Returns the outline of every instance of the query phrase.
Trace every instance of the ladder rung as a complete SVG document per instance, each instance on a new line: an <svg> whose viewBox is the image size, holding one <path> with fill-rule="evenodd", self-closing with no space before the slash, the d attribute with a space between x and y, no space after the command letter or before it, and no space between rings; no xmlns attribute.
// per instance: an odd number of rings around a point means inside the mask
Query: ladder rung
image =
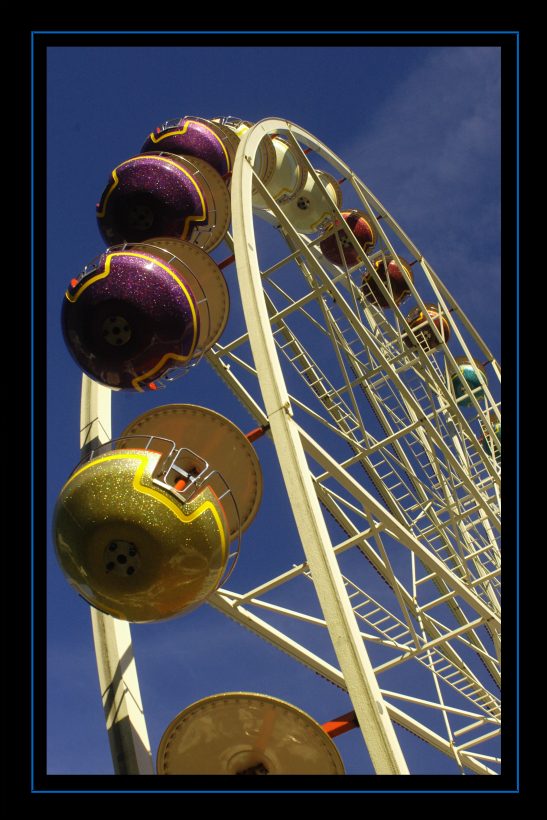
<svg viewBox="0 0 547 820"><path fill-rule="evenodd" d="M371 625L375 627L376 627L380 624L385 622L385 621L389 620L392 616L388 615L383 618L382 618L375 622L371 622Z"/></svg>
<svg viewBox="0 0 547 820"><path fill-rule="evenodd" d="M395 629L396 629L402 625L398 622L397 622L393 625L383 630L386 634Z"/></svg>

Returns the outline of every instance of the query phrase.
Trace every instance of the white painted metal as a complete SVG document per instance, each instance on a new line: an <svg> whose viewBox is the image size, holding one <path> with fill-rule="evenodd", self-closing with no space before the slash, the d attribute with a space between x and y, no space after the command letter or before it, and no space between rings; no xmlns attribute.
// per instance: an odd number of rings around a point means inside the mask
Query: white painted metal
<svg viewBox="0 0 547 820"><path fill-rule="evenodd" d="M327 263L310 238L300 235L255 176L247 172L247 188L258 187L269 209L256 214L280 230L288 250L260 272L257 264L242 286L249 332L214 347L207 359L261 425L270 413L274 440L289 409L299 417L284 424L297 432L309 459L299 466L311 479L318 500L345 533L345 539L332 546L332 556L357 548L375 568L394 597L387 609L351 577L343 576L364 643L392 650L390 659L373 667L376 677L401 667L400 693L388 685L389 697L401 698L411 712L395 712L387 702L390 718L454 759L459 769L496 774L479 761L500 762L490 743L499 731L499 702L495 687L500 684L499 627L499 464L486 457L468 417L454 400L445 368L454 364L454 353L442 340L433 356L416 345L411 354L401 341L413 331L381 280L376 285L390 301L392 315L363 300L355 271ZM459 306L417 248L352 171L308 132L280 119L259 122L241 146L240 174L245 162L250 166L260 135L279 131L300 153L306 144L349 181L387 248L398 259L393 242L400 239L417 262L437 303L446 315L454 342L469 356L473 346L490 365L496 382L501 368ZM289 639L291 619L323 629L329 622L292 607L274 604L270 594L301 577L317 580L308 561L240 593L221 590L209 602L325 677L325 664ZM430 674L436 699L427 702L428 711L442 713L446 735L440 743L438 734L414 717L416 707L424 707L426 701L404 693L404 664L418 664ZM331 340L343 387L332 382L333 367L290 326L302 316ZM242 256L255 258L260 249L247 207L246 235L242 237L244 189L232 187L240 215L233 220L240 277ZM300 392L270 393L274 359L282 364L283 373L295 372L311 391L309 401ZM307 431L307 420L350 446L354 455L345 459L331 456ZM469 397L481 429L490 431L490 413L499 418L499 404L489 388L484 401ZM292 263L295 279L299 268L310 288L294 296L276 277ZM262 297L261 327L272 343L257 357L252 327ZM247 609L257 607L265 618L274 613L286 615L288 634L284 634ZM399 574L400 550L393 547L393 538L409 553L413 578ZM360 415L363 395L384 431L379 434ZM257 391L241 384L237 374L252 374L260 383L266 409ZM355 477L355 467L364 468L383 505ZM422 310L427 297L410 282L412 295ZM476 733L485 722L497 725L494 732ZM493 691L485 684L484 671L496 682ZM370 270L369 258L362 255L361 270ZM471 746L458 739L471 732ZM484 744L479 752L466 751L476 744ZM255 295L248 295L254 274ZM465 727L460 724L466 713L471 717ZM309 163L308 174L320 181Z"/></svg>
<svg viewBox="0 0 547 820"><path fill-rule="evenodd" d="M114 768L117 774L154 774L153 763L139 687L129 624L90 607L94 642L102 700ZM111 391L82 375L80 447L83 455L89 448L111 440Z"/></svg>
<svg viewBox="0 0 547 820"><path fill-rule="evenodd" d="M230 597L230 593L219 591L209 598L209 603L216 609L249 629L262 639L271 643L302 664L313 670L314 672L342 689L347 689L344 677L340 671L320 657L255 615L244 607L236 606L237 601ZM386 696L405 700L415 704L421 699L408 697L397 693L381 690L388 713L392 721L411 732L441 752L451 757L455 754L451 743L392 704L385 700ZM475 762L471 757L467 756L464 764L477 774L495 774L495 771ZM438 708L436 703L426 703L429 708ZM468 712L469 717L478 717L477 713Z"/></svg>
<svg viewBox="0 0 547 820"><path fill-rule="evenodd" d="M268 580L258 578L252 589L237 593L220 589L208 603L350 694L377 773L408 772L392 723L413 733L432 748L453 759L460 770L493 775L500 769L495 742L500 730L499 585L499 465L482 451L472 421L493 437L490 413L500 417L493 387L480 402L467 391L475 416L465 415L451 393L447 372L455 369L454 353L443 341L434 355L405 347L402 340L413 332L382 281L376 276L378 289L391 304L391 315L364 300L354 270L331 265L321 255L313 239L298 233L251 168L262 134L282 134L320 187L322 181L303 153L304 144L329 165L327 172L347 178L360 207L368 214L386 249L398 260L396 240L414 257L433 296L446 315L453 337L466 356L478 350L498 380L501 368L444 284L408 237L348 166L308 132L281 119L261 121L242 136L232 182L233 239L247 327L235 340L218 342L205 358L261 426L269 422L306 558ZM108 730L116 772L152 773L152 764L128 625L93 610L93 630ZM110 438L110 392L83 377L81 447ZM259 216L281 231L286 251L260 271L252 211L252 191L268 206ZM301 610L296 597L294 607L274 603L270 595L292 583L314 584L324 615L323 619ZM341 669L289 636L293 619L311 630L329 631ZM331 361L325 361L294 327L302 319L331 342ZM429 678L428 696L405 691L406 666ZM294 295L277 278L290 264L307 288ZM351 454L340 458L318 443L312 432L319 424L335 448L349 447ZM285 374L294 374L306 388L307 395L286 388ZM342 535L336 544L330 535L321 509L329 513ZM366 568L372 567L386 594L368 589ZM341 573L346 555L360 558L359 572ZM423 309L426 296L405 276L415 302ZM287 619L286 633L266 620L270 615ZM372 408L376 426L368 424L362 408ZM369 257L361 256L360 270L373 270ZM371 661L376 648L384 654ZM333 203L333 216L342 217ZM400 672L395 685L392 670Z"/></svg>
<svg viewBox="0 0 547 820"><path fill-rule="evenodd" d="M333 644L376 772L380 774L408 774L408 769L389 718L367 653L358 631L354 616L313 485L297 428L292 419L289 397L278 360L263 293L259 267L255 249L251 194L253 181L251 164L263 134L252 128L243 138L241 147L237 154L232 181L232 214L236 262L244 312L252 350L269 423L302 543Z"/></svg>

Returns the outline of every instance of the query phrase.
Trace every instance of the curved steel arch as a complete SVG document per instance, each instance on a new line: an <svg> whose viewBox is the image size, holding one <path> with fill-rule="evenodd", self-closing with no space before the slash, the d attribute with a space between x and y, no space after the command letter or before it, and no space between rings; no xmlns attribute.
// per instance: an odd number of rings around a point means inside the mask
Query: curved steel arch
<svg viewBox="0 0 547 820"><path fill-rule="evenodd" d="M395 308L393 328L378 311L364 305L365 322L350 298L356 295L348 274L321 263L311 241L297 234L251 168L262 137L281 132L303 156L300 142L312 149L348 179L382 232L379 217L415 256L441 307L458 315L449 322L462 350L470 356L474 344L487 359L497 377L500 367L453 297L411 241L348 166L306 130L279 118L257 122L242 138L236 158L232 184L233 243L247 332L229 344L217 344L205 357L260 424L269 424L307 561L242 595L220 589L208 602L349 693L377 774L409 772L391 721L407 729L464 767L481 774L495 774L496 755L473 750L499 733L498 702L466 659L471 651L498 685L499 681L499 552L494 528L499 525L499 471L495 461L481 456L468 420L455 403L433 358L416 351L416 362L426 375L427 388L444 414L441 425L421 416L424 409L378 339L400 340L410 330L403 314ZM337 431L355 452L353 459L340 464L294 419L301 406L287 389L275 334L280 328L292 353L314 366L265 291L264 274L258 263L252 199L252 188L258 186L270 209L260 215L281 229L291 254L310 284L310 297L321 303L323 293L335 294L341 322L352 329L398 392L400 406L407 415L405 428L396 431L389 424L393 408L375 394L363 363L345 343L343 330L332 313L323 311L325 325L340 361L345 358L384 429L386 438L359 442L351 430L351 414L323 396L324 422ZM94 635L104 703L116 772L152 773L151 756L139 694L128 625L92 610ZM251 612L249 606L276 609L259 598L298 573L313 580L341 671ZM358 609L371 596L341 573L338 555L347 549L358 548L383 578L404 614L398 620L414 639L402 643L403 655L374 668L362 638L389 646L391 642L378 626L376 638L361 631L376 624L359 616ZM439 700L427 700L379 686L378 677L385 669L416 659L431 675ZM103 441L110 437L110 392L84 378L82 394L82 448L93 436ZM233 352L243 341L250 344L256 378L264 401L244 387L228 363L238 360ZM404 481L421 512L409 523L409 508L371 465L374 452ZM413 578L411 591L390 566L384 533L397 540L410 554ZM392 702L395 698L444 715L446 737ZM431 514L432 498L439 510L458 511L459 518L453 526L460 555L443 556L442 549L452 547L445 521ZM361 507L368 525L359 527L339 496L327 486L323 476L328 475ZM471 393L469 399L485 430L491 432L490 411L499 416L499 404L487 388L486 410ZM429 495L406 445L408 441L419 455L422 471L440 482L436 496ZM356 462L364 467L383 503L350 474ZM347 538L334 545L321 510L329 511ZM440 691L449 685L470 702L467 711L447 701ZM439 544L416 524L425 515ZM452 352L443 344L442 351L449 366L456 367ZM447 608L449 625L430 614ZM425 603L420 596L430 583L436 588ZM413 296L423 309L422 296L411 282ZM382 240L397 255L384 231ZM454 730L451 719L465 722ZM309 459L322 471L311 471ZM385 608L385 620L396 617ZM122 670L120 658L131 659ZM299 308L288 304L286 315Z"/></svg>

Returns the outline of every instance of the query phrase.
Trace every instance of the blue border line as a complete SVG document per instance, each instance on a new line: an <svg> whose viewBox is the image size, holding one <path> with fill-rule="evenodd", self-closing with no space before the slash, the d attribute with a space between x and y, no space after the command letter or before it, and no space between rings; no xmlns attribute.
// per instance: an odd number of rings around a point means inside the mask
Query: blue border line
<svg viewBox="0 0 547 820"><path fill-rule="evenodd" d="M520 760L519 756L520 718L519 700L520 682L519 674L520 662L519 628L520 624L519 593L520 577L520 545L519 541L520 525L520 501L519 466L520 448L519 433L520 411L519 401L520 391L520 374L519 370L520 352L520 323L519 319L520 307L520 269L519 265L520 255L520 203L519 192L520 178L519 147L520 133L519 127L520 107L519 89L520 85L519 60L519 37L517 33L516 42L516 179L516 294L516 427L516 574L516 608L516 685L515 689L516 703L516 730L515 734L516 750L516 781L518 789L520 782Z"/></svg>
<svg viewBox="0 0 547 820"><path fill-rule="evenodd" d="M34 34L142 34L146 35L151 34L325 34L329 35L334 34L429 34L507 34L518 35L519 31L503 30L393 30L298 30L179 30L175 31L155 30L148 31L134 30L65 30L61 31L53 30L39 30L31 33Z"/></svg>
<svg viewBox="0 0 547 820"><path fill-rule="evenodd" d="M31 690L30 703L30 745L31 759L30 763L31 783L31 790L34 785L34 641L34 499L34 420L32 411L34 407L34 226L34 149L31 141L30 172L30 199L31 203L30 226L30 343L31 347L30 364L30 460L30 504L31 508L30 523L30 587L31 595L30 654ZM32 142L34 132L34 33L31 32L30 122Z"/></svg>
<svg viewBox="0 0 547 820"><path fill-rule="evenodd" d="M195 794L214 793L233 794L287 793L322 794L326 793L335 794L353 793L368 794L411 794L418 793L453 794L457 793L476 794L518 794L516 790L472 790L454 789L450 791L444 790L428 790L424 789L416 790L369 790L365 789L353 790L286 790L282 789L246 790L132 790L111 790L107 789L87 790L53 790L35 790L35 794L56 793L132 793L136 794L147 793Z"/></svg>
<svg viewBox="0 0 547 820"><path fill-rule="evenodd" d="M519 421L520 417L519 396L520 387L519 360L520 353L519 338L520 329L519 316L519 232L520 228L519 197L520 170L519 159L519 120L520 110L519 87L519 31L496 30L458 31L450 30L429 31L339 30L334 31L314 30L298 30L292 31L262 30L204 31L200 30L180 31L146 31L132 30L124 31L76 30L72 31L39 30L31 32L31 64L30 113L31 135L34 136L34 35L49 34L276 34L481 34L507 34L516 36L516 198L517 202L516 223L517 228L516 257L516 313L516 348L517 356L516 379L516 477L516 516L517 530L516 603L517 639L516 654L517 666L516 689L517 698L516 711L516 773L517 789L496 790L430 789L413 790L409 789L395 791L402 794L424 793L447 794L461 792L469 794L519 794L519 701L519 644L518 640L519 618L519 507L520 503L519 482ZM393 790L360 789L356 790L234 790L186 790L52 789L34 789L34 701L32 688L30 705L31 727L30 735L31 763L31 794L66 793L170 793L174 794L233 793L291 793L320 794L324 793L381 794L394 794ZM31 346L30 368L31 382L31 409L34 405L34 196L34 152L31 146L30 168L31 172L30 196L31 200L30 284ZM31 537L31 664L31 680L34 684L34 519L31 513L30 527ZM31 510L34 511L34 425L31 413L30 437L31 445Z"/></svg>

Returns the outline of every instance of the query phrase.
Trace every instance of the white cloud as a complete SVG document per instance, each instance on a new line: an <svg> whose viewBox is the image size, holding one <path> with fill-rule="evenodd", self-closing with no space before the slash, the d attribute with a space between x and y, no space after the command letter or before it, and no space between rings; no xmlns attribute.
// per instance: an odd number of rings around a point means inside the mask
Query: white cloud
<svg viewBox="0 0 547 820"><path fill-rule="evenodd" d="M484 47L454 47L425 50L423 61L394 87L390 78L390 93L368 121L363 117L362 134L340 154L358 173L424 254L450 289L459 288L453 293L480 328L482 312L500 289L499 212L500 134L500 49ZM499 312L489 312L485 334L497 335L495 327L499 321ZM381 84L381 67L376 80ZM470 291L468 300L461 297Z"/></svg>

